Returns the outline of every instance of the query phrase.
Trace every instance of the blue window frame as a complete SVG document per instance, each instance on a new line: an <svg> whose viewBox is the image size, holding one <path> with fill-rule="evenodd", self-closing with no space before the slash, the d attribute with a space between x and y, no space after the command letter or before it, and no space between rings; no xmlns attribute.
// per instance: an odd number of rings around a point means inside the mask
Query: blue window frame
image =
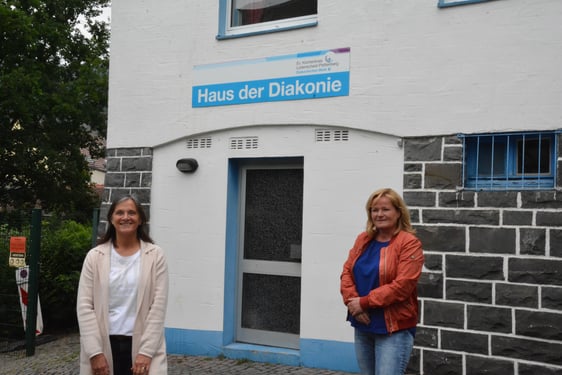
<svg viewBox="0 0 562 375"><path fill-rule="evenodd" d="M556 178L556 168L557 132L526 132L521 133L481 134L472 135L460 134L459 136L463 141L463 180L464 188L471 190L510 190L533 189L554 189Z"/></svg>
<svg viewBox="0 0 562 375"><path fill-rule="evenodd" d="M259 34L275 32L298 28L315 26L318 24L317 13L317 6L318 0L219 0L219 31L216 39L224 39L248 36Z"/></svg>
<svg viewBox="0 0 562 375"><path fill-rule="evenodd" d="M438 7L441 8L450 7L454 6L471 4L485 2L490 1L492 0L438 0Z"/></svg>

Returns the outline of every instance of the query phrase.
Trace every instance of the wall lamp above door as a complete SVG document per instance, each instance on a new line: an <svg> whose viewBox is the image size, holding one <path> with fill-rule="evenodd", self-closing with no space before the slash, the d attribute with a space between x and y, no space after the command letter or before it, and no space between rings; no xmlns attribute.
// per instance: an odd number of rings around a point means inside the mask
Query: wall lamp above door
<svg viewBox="0 0 562 375"><path fill-rule="evenodd" d="M176 163L176 167L180 172L185 173L191 173L195 172L198 168L198 163L196 159L190 158L186 158L182 159L179 159Z"/></svg>

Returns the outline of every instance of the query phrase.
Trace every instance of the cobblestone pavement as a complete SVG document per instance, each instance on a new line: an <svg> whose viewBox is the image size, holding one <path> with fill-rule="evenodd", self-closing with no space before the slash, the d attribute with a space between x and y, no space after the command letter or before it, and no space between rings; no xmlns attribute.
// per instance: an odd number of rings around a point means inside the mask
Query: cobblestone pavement
<svg viewBox="0 0 562 375"><path fill-rule="evenodd" d="M5 353L0 353L0 375L79 375L78 361L79 357L79 334L72 334L52 338L55 340L38 345L34 356L26 357L25 350ZM287 366L239 360L232 360L224 358L214 358L190 356L168 355L168 375L243 375L276 375L280 374L303 375L351 375L350 373L300 367Z"/></svg>

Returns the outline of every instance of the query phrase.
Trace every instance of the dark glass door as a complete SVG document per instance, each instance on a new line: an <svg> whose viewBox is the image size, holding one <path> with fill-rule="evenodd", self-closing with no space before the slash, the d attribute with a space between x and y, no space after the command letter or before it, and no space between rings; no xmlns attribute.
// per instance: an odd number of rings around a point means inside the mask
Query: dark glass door
<svg viewBox="0 0 562 375"><path fill-rule="evenodd" d="M277 166L246 166L242 169L241 226L241 244L238 285L238 318L237 341L289 348L298 348L300 328L301 270L302 216L303 202L303 166Z"/></svg>

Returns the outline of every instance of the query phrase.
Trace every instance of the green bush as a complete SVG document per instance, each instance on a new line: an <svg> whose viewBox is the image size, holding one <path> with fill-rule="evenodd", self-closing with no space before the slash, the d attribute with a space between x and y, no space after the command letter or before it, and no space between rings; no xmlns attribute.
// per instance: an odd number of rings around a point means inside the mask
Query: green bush
<svg viewBox="0 0 562 375"><path fill-rule="evenodd" d="M60 221L56 219L48 219L43 221L40 260L39 294L44 322L45 331L65 331L77 329L76 306L76 298L81 268L85 256L91 245L91 236L92 232L91 225L84 225L71 220Z"/></svg>

